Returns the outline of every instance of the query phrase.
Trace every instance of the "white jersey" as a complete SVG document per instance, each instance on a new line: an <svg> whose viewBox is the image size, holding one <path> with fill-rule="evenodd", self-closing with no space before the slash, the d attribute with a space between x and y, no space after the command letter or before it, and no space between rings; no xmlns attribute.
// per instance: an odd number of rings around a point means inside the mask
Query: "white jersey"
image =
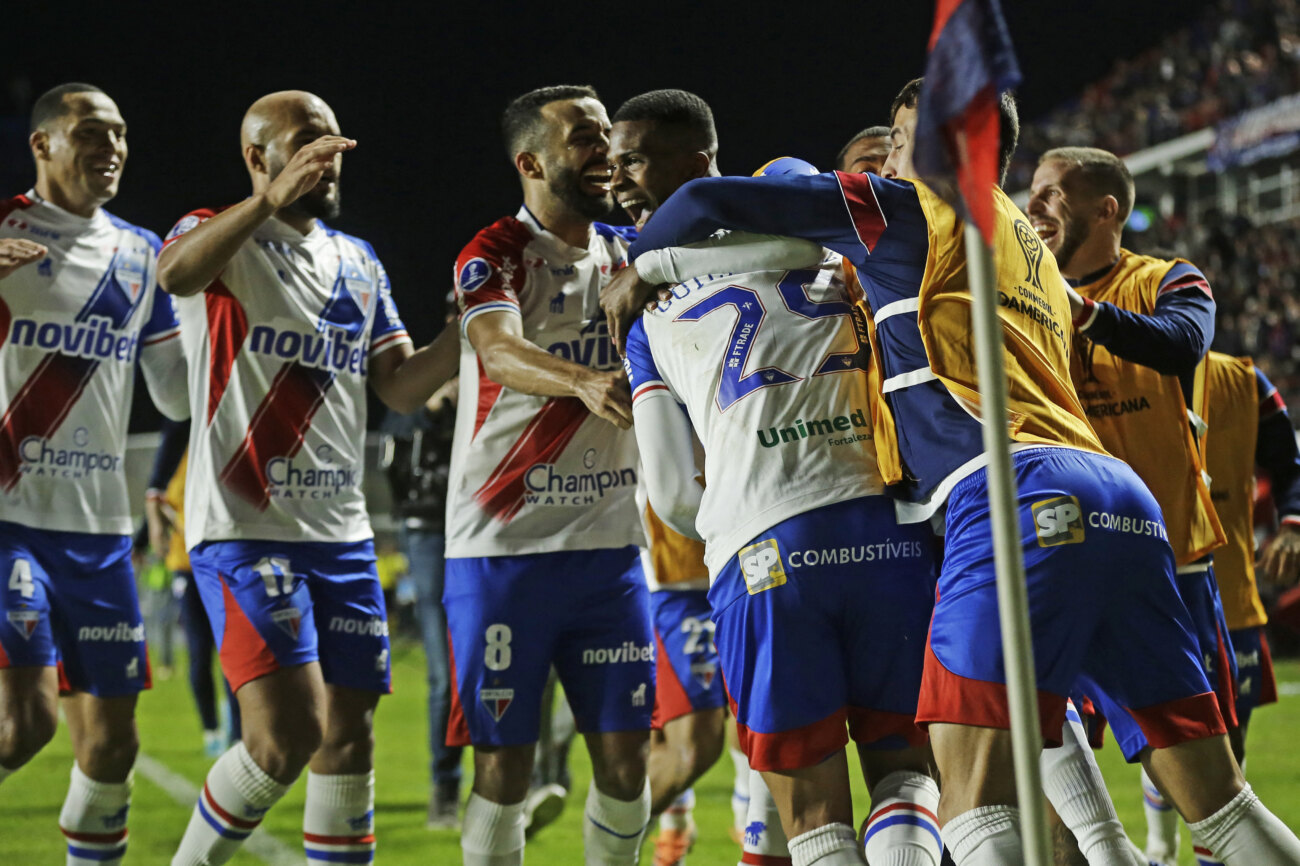
<svg viewBox="0 0 1300 866"><path fill-rule="evenodd" d="M694 525L706 543L705 561L715 578L725 561L753 537L785 519L833 503L884 492L875 460L866 370L869 353L865 320L849 301L835 268L761 272L692 280L673 286L673 298L642 317L629 331L625 363L633 389L634 412L645 400L670 396L683 406L704 447L706 483ZM688 476L680 484L690 486L689 442L677 443L668 462L652 459L656 433L637 413L637 429L648 474L654 464ZM675 411L663 417L668 428L681 419ZM653 496L656 478L647 474Z"/></svg>
<svg viewBox="0 0 1300 866"><path fill-rule="evenodd" d="M0 520L48 530L124 535L133 530L123 459L138 357L151 393L164 413L178 419L186 417L185 383L177 321L170 298L156 289L157 236L98 209L89 219L67 212L31 192L0 202L0 238L21 238L47 246L47 258L19 268L0 281L0 384Z"/></svg>
<svg viewBox="0 0 1300 866"><path fill-rule="evenodd" d="M273 217L261 225L232 258L219 277L201 293L177 300L185 352L189 362L192 422L185 506L186 545L191 548L202 541L253 539L280 541L353 542L372 537L362 489L366 416L366 374L370 358L410 340L393 304L387 274L369 244L317 223L306 236ZM200 209L184 217L169 234L167 244L217 212Z"/></svg>
<svg viewBox="0 0 1300 866"><path fill-rule="evenodd" d="M580 399L533 396L506 389L488 379L463 330L475 316L499 310L522 318L524 337L558 357L598 369L617 369L618 363L598 303L598 291L626 261L626 231L595 223L586 249L570 246L543 228L524 207L515 218L507 217L480 231L461 253L455 266L456 296L462 319L460 391L448 493L446 554L450 557L475 557L608 548L644 543L635 501L638 459L634 435L590 414Z"/></svg>

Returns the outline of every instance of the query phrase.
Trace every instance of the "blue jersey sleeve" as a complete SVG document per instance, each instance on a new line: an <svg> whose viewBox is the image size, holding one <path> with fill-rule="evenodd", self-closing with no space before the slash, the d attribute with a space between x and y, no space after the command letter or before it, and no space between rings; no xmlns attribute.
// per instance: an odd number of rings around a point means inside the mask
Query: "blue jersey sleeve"
<svg viewBox="0 0 1300 866"><path fill-rule="evenodd" d="M662 390L672 395L671 389L663 379L655 363L644 326L643 319L638 318L628 332L624 356L624 368L631 387L634 405L638 400L651 393Z"/></svg>
<svg viewBox="0 0 1300 866"><path fill-rule="evenodd" d="M1088 302L1083 315L1091 316L1091 320L1080 329L1082 333L1117 356L1155 370L1163 375L1184 375L1192 372L1208 350L1214 334L1215 304L1205 277L1192 265L1180 262L1171 267L1162 280L1154 309L1149 316L1123 310L1111 304Z"/></svg>
<svg viewBox="0 0 1300 866"><path fill-rule="evenodd" d="M1271 482L1272 497L1279 515L1283 517L1300 518L1300 448L1297 444L1296 435L1284 402L1276 388L1257 366L1255 371L1260 413L1255 453L1255 464L1267 473Z"/></svg>
<svg viewBox="0 0 1300 866"><path fill-rule="evenodd" d="M887 229L897 209L917 209L915 188L910 183L886 180L873 175L832 172L819 175L781 175L752 178L703 178L689 182L672 195L651 217L630 250L633 261L643 251L684 245L706 239L720 228L805 238L839 253L862 268Z"/></svg>
<svg viewBox="0 0 1300 866"><path fill-rule="evenodd" d="M177 470L183 457L186 452L191 425L189 420L175 421L163 418L160 443L156 451L147 486L151 490L163 491L169 485Z"/></svg>

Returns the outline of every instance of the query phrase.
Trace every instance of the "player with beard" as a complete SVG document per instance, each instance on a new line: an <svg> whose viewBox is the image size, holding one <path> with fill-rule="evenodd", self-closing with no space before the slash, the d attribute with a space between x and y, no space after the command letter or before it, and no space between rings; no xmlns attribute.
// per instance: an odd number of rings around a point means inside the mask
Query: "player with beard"
<svg viewBox="0 0 1300 866"><path fill-rule="evenodd" d="M886 126L873 126L859 132L842 148L836 158L837 170L850 173L870 172L879 174L891 149L889 133L890 129Z"/></svg>
<svg viewBox="0 0 1300 866"><path fill-rule="evenodd" d="M380 694L390 691L388 629L362 487L367 380L384 402L401 413L415 410L454 372L446 339L414 352L391 298L387 275L370 245L320 222L338 216L341 155L357 143L341 136L333 110L314 94L285 90L258 99L246 112L240 133L253 195L229 208L195 210L177 222L160 257L160 285L177 297L189 367L192 423L184 526L194 574L217 641L222 668L241 706L244 739L215 762L172 862L177 866L225 863L305 768L309 769L302 833L309 861L370 863L374 852L373 718Z"/></svg>
<svg viewBox="0 0 1300 866"><path fill-rule="evenodd" d="M960 220L951 205L926 185L912 179L920 79L903 88L892 107L892 150L880 177L864 174L696 180L682 187L649 221L630 254L700 241L722 228L783 233L814 240L852 260L876 321L874 344L881 380L875 430L880 471L899 499L899 518L924 519L944 506L947 530L917 719L928 727L943 784L939 811L944 840L960 866L1022 862L1005 695L977 379L969 349L971 312ZM1201 667L1191 621L1174 584L1174 560L1159 506L1130 467L1104 453L1070 382L1070 300L1056 266L1025 218L1000 190L993 191L996 282L1009 288L1000 310L1008 385L1008 428L1019 489L1018 504L1045 742L1060 742L1067 697L1081 680L1098 688L1128 760L1140 759L1169 792L1197 840L1230 864L1300 864L1300 840L1258 800L1233 758L1218 704ZM1001 168L1004 173L1015 143L1014 103L1004 95ZM1131 753L1134 728L1151 744ZM639 301L645 293L629 275L629 297Z"/></svg>
<svg viewBox="0 0 1300 866"><path fill-rule="evenodd" d="M523 862L525 798L533 766L543 688L553 665L592 758L593 774L583 826L587 863L634 864L651 806L645 755L654 700L654 644L638 548L644 541L635 504L638 464L628 385L609 342L598 304L599 289L626 262L627 232L596 222L611 213L608 117L593 88L555 85L528 92L509 103L501 119L506 152L521 181L524 203L517 213L482 229L461 252L455 267L462 342L460 387L447 510L445 601L452 650L453 680L449 745L474 745L475 780L463 819L462 847L466 866L499 866Z"/></svg>
<svg viewBox="0 0 1300 866"><path fill-rule="evenodd" d="M157 236L107 213L102 207L117 194L128 153L126 123L113 100L94 85L70 82L40 95L32 110L29 144L35 164L36 183L26 194L0 200L0 309L4 309L3 343L0 347L0 396L4 432L0 444L0 569L6 582L0 586L0 782L16 771L52 739L60 711L67 720L75 761L58 824L67 841L67 864L120 863L127 847L132 771L139 745L134 715L138 693L149 686L148 656L130 555L132 523L124 466L128 421L137 367L142 371L152 399L166 415L179 419L187 414L178 325L170 299L156 288ZM22 779L0 790L0 797L15 805L23 794Z"/></svg>
<svg viewBox="0 0 1300 866"><path fill-rule="evenodd" d="M1095 148L1069 147L1047 151L1038 161L1027 209L1033 228L1052 252L1069 284L1075 330L1070 372L1083 407L1106 449L1131 465L1153 493L1165 516L1177 563L1179 592L1192 615L1202 658L1231 736L1239 740L1234 694L1235 657L1209 553L1225 543L1226 535L1211 500L1204 448L1210 390L1207 386L1205 356L1213 336L1215 307L1207 280L1192 263L1137 255L1121 247L1122 231L1134 204L1134 182L1121 158ZM1158 788L1144 772L1142 779L1149 830L1168 825L1169 809ZM1156 861L1174 860L1177 837L1149 831L1147 856Z"/></svg>

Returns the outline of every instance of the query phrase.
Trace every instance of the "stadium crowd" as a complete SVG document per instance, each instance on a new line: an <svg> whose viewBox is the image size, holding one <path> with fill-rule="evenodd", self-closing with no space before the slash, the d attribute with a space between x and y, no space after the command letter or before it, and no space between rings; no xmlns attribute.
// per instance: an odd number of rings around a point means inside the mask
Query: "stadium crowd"
<svg viewBox="0 0 1300 866"><path fill-rule="evenodd" d="M1300 89L1300 6L1293 0L1216 0L1189 26L1170 33L1159 44L1136 57L1117 60L1109 72L1044 117L1024 126L1021 146L1010 171L1008 189L1028 188L1039 156L1051 148L1070 145L1099 147L1123 156L1223 121Z"/></svg>

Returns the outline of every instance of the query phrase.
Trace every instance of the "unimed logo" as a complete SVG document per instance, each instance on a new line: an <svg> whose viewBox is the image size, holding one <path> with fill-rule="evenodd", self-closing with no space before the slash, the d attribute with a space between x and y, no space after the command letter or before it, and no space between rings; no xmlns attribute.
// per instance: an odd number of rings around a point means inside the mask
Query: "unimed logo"
<svg viewBox="0 0 1300 866"><path fill-rule="evenodd" d="M1082 510L1078 500L1075 496L1060 496L1034 503L1031 507L1039 546L1048 547L1083 542L1085 533Z"/></svg>

